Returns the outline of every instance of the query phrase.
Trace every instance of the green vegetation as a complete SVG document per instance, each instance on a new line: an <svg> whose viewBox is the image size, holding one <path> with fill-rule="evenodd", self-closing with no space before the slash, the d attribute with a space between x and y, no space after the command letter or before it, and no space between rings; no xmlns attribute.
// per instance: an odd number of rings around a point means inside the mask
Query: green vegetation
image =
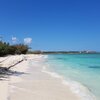
<svg viewBox="0 0 100 100"><path fill-rule="evenodd" d="M10 55L19 54L26 54L28 50L29 49L27 45L21 44L11 45L8 43L0 41L0 56L4 56L8 55L12 54Z"/></svg>

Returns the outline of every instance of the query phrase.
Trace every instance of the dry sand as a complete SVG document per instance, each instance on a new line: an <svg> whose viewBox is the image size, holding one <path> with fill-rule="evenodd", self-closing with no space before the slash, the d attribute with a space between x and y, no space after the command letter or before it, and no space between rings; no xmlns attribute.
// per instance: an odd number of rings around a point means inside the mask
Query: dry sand
<svg viewBox="0 0 100 100"><path fill-rule="evenodd" d="M3 82L4 81L0 81L0 98L3 97L0 100L81 100L76 94L72 93L72 92L68 86L63 85L60 79L58 78L51 77L49 74L43 72L42 70L44 66L43 67L43 62L44 58L41 54L40 56L34 55L23 55L25 56L23 57L27 59L25 60L11 69L18 72L16 74L9 77L8 81L5 81L4 85Z"/></svg>

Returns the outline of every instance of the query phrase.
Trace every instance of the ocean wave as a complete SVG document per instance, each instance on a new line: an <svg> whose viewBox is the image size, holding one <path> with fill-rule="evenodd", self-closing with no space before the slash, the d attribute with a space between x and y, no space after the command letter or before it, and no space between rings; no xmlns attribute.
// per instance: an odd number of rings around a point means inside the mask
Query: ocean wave
<svg viewBox="0 0 100 100"><path fill-rule="evenodd" d="M89 88L79 82L74 81L68 78L66 79L62 76L55 72L52 72L48 71L47 67L45 66L43 66L42 72L46 73L55 78L57 78L61 79L62 84L65 85L69 86L72 92L74 93L82 99L80 100L96 100L96 98L92 92L91 92Z"/></svg>

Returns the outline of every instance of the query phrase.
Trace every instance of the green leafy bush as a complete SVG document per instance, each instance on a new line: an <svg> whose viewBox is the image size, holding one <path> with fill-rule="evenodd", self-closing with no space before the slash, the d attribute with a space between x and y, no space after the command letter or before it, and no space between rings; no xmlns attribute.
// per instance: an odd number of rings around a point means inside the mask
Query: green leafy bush
<svg viewBox="0 0 100 100"><path fill-rule="evenodd" d="M21 44L11 45L8 43L0 41L0 56L3 56L11 54L11 55L18 54L26 54L28 50L29 49L27 45Z"/></svg>

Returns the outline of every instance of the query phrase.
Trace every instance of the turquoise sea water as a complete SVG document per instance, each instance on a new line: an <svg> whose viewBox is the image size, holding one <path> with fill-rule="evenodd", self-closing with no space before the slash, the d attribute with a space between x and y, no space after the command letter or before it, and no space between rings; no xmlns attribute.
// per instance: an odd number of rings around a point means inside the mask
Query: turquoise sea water
<svg viewBox="0 0 100 100"><path fill-rule="evenodd" d="M83 86L87 88L87 90L89 90L94 96L95 94L96 99L99 100L100 100L100 54L59 54L57 55L48 55L48 60L47 62L49 66L48 66L50 71L53 72L55 72L62 76L68 81L68 79L72 80L73 85L70 86L74 87L73 91L74 90L83 96L85 97L85 95L81 93L82 91L77 90L82 87L80 86L76 86L79 85L79 84L76 85L75 81L76 82L81 83ZM90 97L85 99L84 99L85 100L93 100L92 97ZM83 89L84 91L85 93L86 91L87 92L86 89L85 90ZM89 95L87 94L86 92L86 95Z"/></svg>

